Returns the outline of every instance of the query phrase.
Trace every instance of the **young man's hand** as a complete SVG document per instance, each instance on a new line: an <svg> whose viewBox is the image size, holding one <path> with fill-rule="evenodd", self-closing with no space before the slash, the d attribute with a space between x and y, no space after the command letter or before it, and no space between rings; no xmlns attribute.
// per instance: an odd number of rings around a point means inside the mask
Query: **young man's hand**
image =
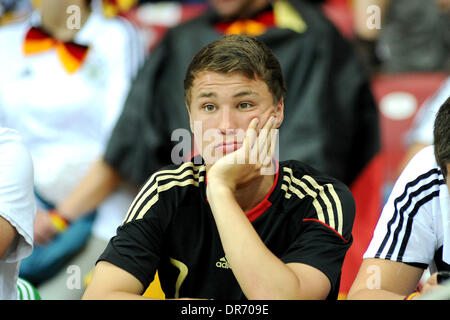
<svg viewBox="0 0 450 320"><path fill-rule="evenodd" d="M241 147L237 150L224 156L220 159L209 169L207 178L208 180L208 186L207 190L211 193L211 190L217 187L228 187L231 191L235 191L238 186L243 185L252 180L265 173L265 170L270 170L276 145L276 127L277 123L275 117L270 117L261 130L257 134L259 119L255 117L250 123L246 133L246 136Z"/></svg>

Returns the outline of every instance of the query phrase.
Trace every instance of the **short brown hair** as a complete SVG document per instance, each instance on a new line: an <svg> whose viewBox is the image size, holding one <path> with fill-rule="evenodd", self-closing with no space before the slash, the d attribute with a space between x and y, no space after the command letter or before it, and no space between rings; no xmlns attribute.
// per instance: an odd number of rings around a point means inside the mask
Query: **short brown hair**
<svg viewBox="0 0 450 320"><path fill-rule="evenodd" d="M286 95L286 87L280 64L279 62L268 46L256 38L245 35L229 35L209 44L200 50L193 58L187 70L184 82L184 91L186 104L189 106L191 101L190 92L195 77L202 71L211 71L221 73L232 73L236 72L241 73L250 79L254 79L259 78L265 82L273 96L275 105Z"/></svg>
<svg viewBox="0 0 450 320"><path fill-rule="evenodd" d="M437 163L446 179L447 175L447 164L450 163L450 96L446 101L440 108L436 116L434 127L434 148L435 156Z"/></svg>

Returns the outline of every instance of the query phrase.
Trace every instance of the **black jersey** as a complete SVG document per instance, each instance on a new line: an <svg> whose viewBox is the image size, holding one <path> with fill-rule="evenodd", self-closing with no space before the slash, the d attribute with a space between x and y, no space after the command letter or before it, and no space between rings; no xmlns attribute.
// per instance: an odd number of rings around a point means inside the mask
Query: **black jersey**
<svg viewBox="0 0 450 320"><path fill-rule="evenodd" d="M206 167L189 162L179 166L170 166L154 174L147 182L133 202L122 225L117 229L117 235L112 238L99 260L105 260L131 273L147 287L151 282L157 269L163 291L167 298L188 297L193 298L246 299L227 261L206 195ZM355 211L354 200L349 190L343 183L319 173L312 168L298 161L280 162L272 189L260 203L246 214L255 229L267 247L285 263L297 262L307 264L320 270L329 278L332 288L328 298L337 299L341 269L345 255L352 242L351 232Z"/></svg>

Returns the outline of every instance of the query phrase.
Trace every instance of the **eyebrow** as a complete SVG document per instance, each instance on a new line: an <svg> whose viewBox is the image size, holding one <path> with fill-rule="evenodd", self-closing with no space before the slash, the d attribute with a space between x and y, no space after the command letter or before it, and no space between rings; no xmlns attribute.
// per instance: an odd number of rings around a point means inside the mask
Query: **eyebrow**
<svg viewBox="0 0 450 320"><path fill-rule="evenodd" d="M241 91L235 94L233 97L252 96L253 95L257 96L259 95L258 93L251 90L243 90L245 91Z"/></svg>
<svg viewBox="0 0 450 320"><path fill-rule="evenodd" d="M205 98L216 97L217 95L215 93L211 92L201 92L198 96L198 98Z"/></svg>
<svg viewBox="0 0 450 320"><path fill-rule="evenodd" d="M251 90L243 90L245 91L241 91L233 95L233 98L246 96L250 96L254 95L256 96L260 95L258 93ZM217 94L213 92L201 92L198 96L198 98L204 98L217 97Z"/></svg>

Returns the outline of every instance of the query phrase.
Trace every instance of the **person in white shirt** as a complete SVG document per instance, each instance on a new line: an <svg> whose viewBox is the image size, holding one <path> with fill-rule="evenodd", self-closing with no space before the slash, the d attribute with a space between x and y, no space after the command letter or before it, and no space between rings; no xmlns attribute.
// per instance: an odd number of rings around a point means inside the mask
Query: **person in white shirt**
<svg viewBox="0 0 450 320"><path fill-rule="evenodd" d="M23 259L31 254L33 247L33 223L35 216L36 208L33 191L33 167L31 157L17 132L7 128L0 127L0 300L14 300L18 299L18 277L20 264Z"/></svg>
<svg viewBox="0 0 450 320"><path fill-rule="evenodd" d="M116 121L120 115L131 82L135 76L144 58L144 48L138 31L124 18L107 19L99 12L92 9L90 0L41 0L37 9L27 21L5 26L0 29L0 111L0 122L19 131L32 157L35 170L35 190L38 208L34 232L36 245L33 254L22 262L20 275L37 286L43 298L67 298L61 291L45 290L39 288L61 271L68 278L67 267L73 264L81 268L81 278L93 268L93 262L86 266L68 260L85 245L92 233L94 239L100 239L100 247L114 234L134 196L134 192L122 188L112 194L97 208L96 212L76 220L64 215L58 207L84 176L91 165L103 152ZM77 298L83 292L79 290L70 290L64 284L59 286L67 293L67 297ZM45 292L56 292L50 297Z"/></svg>
<svg viewBox="0 0 450 320"><path fill-rule="evenodd" d="M348 299L404 299L409 300L416 297L422 293L429 293L439 287L440 283L447 279L450 272L450 127L450 97L439 109L434 124L434 144L418 152L406 167L398 179L384 208L374 232L372 240L363 257L363 261L358 274L348 294ZM424 284L421 292L415 290L424 272L429 267L431 275Z"/></svg>

